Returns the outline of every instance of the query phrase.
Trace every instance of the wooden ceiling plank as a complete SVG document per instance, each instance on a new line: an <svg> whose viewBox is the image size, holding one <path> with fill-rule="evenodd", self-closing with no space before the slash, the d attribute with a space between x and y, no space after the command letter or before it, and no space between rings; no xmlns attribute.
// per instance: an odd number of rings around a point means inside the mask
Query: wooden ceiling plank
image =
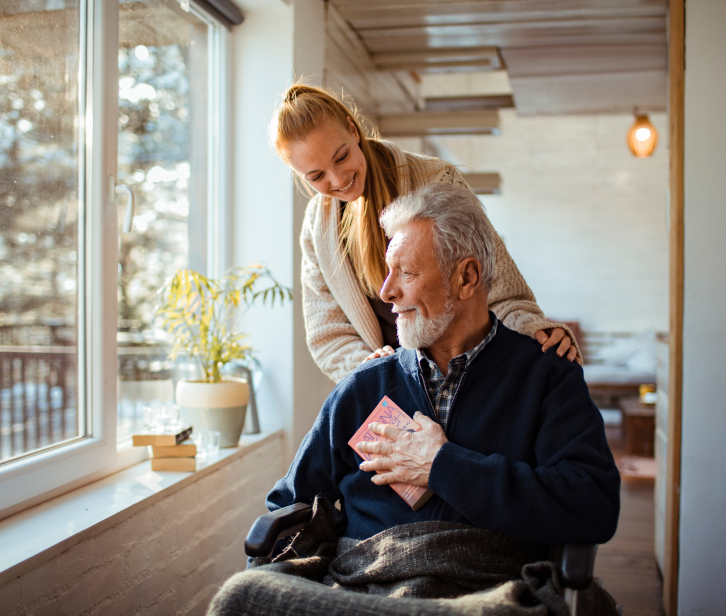
<svg viewBox="0 0 726 616"><path fill-rule="evenodd" d="M497 70L502 67L497 47L478 47L479 48L431 49L422 51L400 52L377 54L371 58L378 71L435 71L439 72L460 69Z"/></svg>
<svg viewBox="0 0 726 616"><path fill-rule="evenodd" d="M329 6L326 30L326 84L335 90L351 96L360 110L367 116L375 116L382 109L387 110L403 111L415 109L418 101L412 99L407 87L407 77L391 72L376 72L369 53L356 34L333 6Z"/></svg>
<svg viewBox="0 0 726 616"><path fill-rule="evenodd" d="M471 60L481 58L498 58L498 48L490 46L467 48L463 47L449 48L428 49L416 51L398 52L387 54L377 54L373 56L373 64L380 65L410 61L416 61L421 62L435 60L449 60L454 59Z"/></svg>
<svg viewBox="0 0 726 616"><path fill-rule="evenodd" d="M463 111L514 108L514 103L512 95L506 94L501 95L481 96L467 96L433 97L424 99L424 108L428 111Z"/></svg>
<svg viewBox="0 0 726 616"><path fill-rule="evenodd" d="M358 63L365 65L365 68L374 68L370 59L370 52L357 33L351 29L350 25L334 6L329 6L327 16L326 35L338 41L340 47L346 49L351 49L358 59Z"/></svg>
<svg viewBox="0 0 726 616"><path fill-rule="evenodd" d="M628 18L617 17L613 18L590 19L551 20L512 22L465 22L448 24L405 27L379 28L368 30L357 30L363 41L387 38L480 34L485 35L504 34L508 32L524 32L534 34L542 31L566 34L572 32L592 33L655 32L665 32L665 17Z"/></svg>
<svg viewBox="0 0 726 616"><path fill-rule="evenodd" d="M404 62L393 64L376 66L377 70L382 72L389 71L406 71L429 72L450 72L469 71L498 70L501 66L500 62L492 63L491 59L481 59L477 60L468 60L433 62Z"/></svg>
<svg viewBox="0 0 726 616"><path fill-rule="evenodd" d="M462 57L453 49L484 46L498 47L511 77L514 101L521 114L631 112L633 105L659 108L664 105L667 43L666 34L667 0L485 0L330 0L344 20L353 28L379 69L416 69L421 72L483 70L481 58ZM460 126L431 128L425 130L450 130L455 134L468 129ZM476 101L452 101L461 109L471 109ZM395 129L403 131L405 123L399 117ZM391 129L384 114L382 129ZM438 109L447 109L445 100ZM456 57L443 57L450 53Z"/></svg>
<svg viewBox="0 0 726 616"><path fill-rule="evenodd" d="M439 26L460 23L516 23L526 21L544 21L556 19L560 20L621 18L625 19L640 18L665 18L665 10L658 7L624 10L615 10L608 8L583 11L562 11L556 10L527 13L491 13L484 7L463 5L447 8L444 13L440 8L418 9L382 8L376 11L348 11L345 17L355 30L361 32L384 28Z"/></svg>
<svg viewBox="0 0 726 616"><path fill-rule="evenodd" d="M668 6L668 0L558 0L554 2L550 0L332 0L331 2L344 16L356 12L364 13L391 10L423 11L427 10L445 12L461 6L494 14L552 13L598 11L658 10L665 12Z"/></svg>
<svg viewBox="0 0 726 616"><path fill-rule="evenodd" d="M601 46L508 48L501 51L510 77L524 77L625 72L648 70L666 70L667 45L610 45Z"/></svg>
<svg viewBox="0 0 726 616"><path fill-rule="evenodd" d="M459 97L505 95L512 94L511 86L508 75L503 69L499 71L489 71L465 74L460 73L440 74L428 74L423 76L420 88L421 95L424 99L444 96Z"/></svg>
<svg viewBox="0 0 726 616"><path fill-rule="evenodd" d="M376 121L381 132L384 137L404 137L437 135L499 134L499 115L497 111L487 110L481 111L446 112L418 112L398 114L388 114L380 115Z"/></svg>
<svg viewBox="0 0 726 616"><path fill-rule="evenodd" d="M631 113L635 107L644 108L651 110L665 110L666 105L667 75L666 71L638 71L640 72L587 75L544 77L511 78L515 104L519 115L550 115L616 113Z"/></svg>
<svg viewBox="0 0 726 616"><path fill-rule="evenodd" d="M601 34L583 33L557 34L540 32L535 35L524 33L508 33L504 35L483 35L479 34L463 35L406 37L371 40L365 42L373 54L427 48L462 46L474 46L483 44L496 46L503 50L509 47L569 47L595 45L635 45L640 44L661 45L666 43L666 33L662 32L636 33L609 33Z"/></svg>
<svg viewBox="0 0 726 616"><path fill-rule="evenodd" d="M499 173L476 173L472 172L462 174L465 180L475 194L483 195L501 194L501 177Z"/></svg>

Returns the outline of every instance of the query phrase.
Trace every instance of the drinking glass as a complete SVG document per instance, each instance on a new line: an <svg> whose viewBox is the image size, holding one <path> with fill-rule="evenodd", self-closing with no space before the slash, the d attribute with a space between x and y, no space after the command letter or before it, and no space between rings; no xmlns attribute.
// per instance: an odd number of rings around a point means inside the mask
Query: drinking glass
<svg viewBox="0 0 726 616"><path fill-rule="evenodd" d="M173 404L154 403L143 407L143 411L144 425L145 429L151 433L167 432L172 433L181 428L180 413L180 406Z"/></svg>
<svg viewBox="0 0 726 616"><path fill-rule="evenodd" d="M175 404L168 404L161 405L157 413L157 422L165 432L174 432L181 428L180 413L180 406Z"/></svg>
<svg viewBox="0 0 726 616"><path fill-rule="evenodd" d="M208 455L213 456L218 453L220 446L220 440L221 436L218 431L203 430L201 431L192 433L191 438L197 446L197 457L203 459L207 457Z"/></svg>

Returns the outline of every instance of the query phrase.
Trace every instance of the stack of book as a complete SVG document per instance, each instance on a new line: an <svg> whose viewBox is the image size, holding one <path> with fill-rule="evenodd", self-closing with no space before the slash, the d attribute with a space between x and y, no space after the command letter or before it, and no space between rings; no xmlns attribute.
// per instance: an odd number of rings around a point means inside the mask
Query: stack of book
<svg viewBox="0 0 726 616"><path fill-rule="evenodd" d="M189 438L192 432L192 428L188 427L172 433L154 434L150 433L133 435L133 446L150 446L152 452L151 467L153 471L196 471L196 463L197 446Z"/></svg>

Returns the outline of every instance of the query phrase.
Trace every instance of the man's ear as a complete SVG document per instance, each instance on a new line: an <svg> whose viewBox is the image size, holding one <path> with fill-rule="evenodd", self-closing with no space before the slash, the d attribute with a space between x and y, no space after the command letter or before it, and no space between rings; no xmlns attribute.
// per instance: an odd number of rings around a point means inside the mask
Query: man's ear
<svg viewBox="0 0 726 616"><path fill-rule="evenodd" d="M479 261L471 256L459 263L455 271L455 277L458 284L458 292L460 300L467 300L474 296L481 284L481 265Z"/></svg>

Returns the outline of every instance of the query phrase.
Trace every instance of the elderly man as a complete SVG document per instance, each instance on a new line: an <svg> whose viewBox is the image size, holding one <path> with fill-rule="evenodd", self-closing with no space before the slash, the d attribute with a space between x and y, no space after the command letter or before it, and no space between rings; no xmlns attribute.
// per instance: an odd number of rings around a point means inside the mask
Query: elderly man
<svg viewBox="0 0 726 616"><path fill-rule="evenodd" d="M557 357L555 349L543 354L538 343L505 327L488 308L488 289L494 273L494 234L477 198L467 189L433 185L396 201L384 211L380 221L390 239L386 259L390 272L380 292L381 299L393 305L401 348L394 354L366 362L334 389L288 471L268 495L267 506L272 510L299 502L311 503L318 495L341 503L342 535L355 544L404 525L427 529L439 528L414 523L452 523L501 534L517 541L553 545L569 542L606 543L615 532L619 509L619 476L606 442L602 420L589 395L581 367ZM357 453L347 443L385 395L422 426L416 434L374 422L369 429L393 442L358 442ZM416 512L386 484L402 483L430 488L434 495ZM360 454L380 454L378 458L366 462Z"/></svg>

